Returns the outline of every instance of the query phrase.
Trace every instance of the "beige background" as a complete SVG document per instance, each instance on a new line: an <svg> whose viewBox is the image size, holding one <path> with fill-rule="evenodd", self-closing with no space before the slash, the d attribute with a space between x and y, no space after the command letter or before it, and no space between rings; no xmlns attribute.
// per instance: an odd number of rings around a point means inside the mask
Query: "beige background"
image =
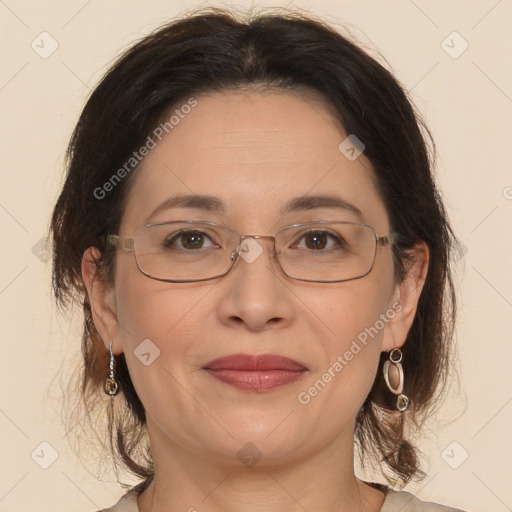
<svg viewBox="0 0 512 512"><path fill-rule="evenodd" d="M415 0L373 1L308 0L293 4L348 25L354 34L371 48L378 48L425 115L439 146L439 178L457 234L467 251L459 263L460 312L458 334L460 388L454 386L445 405L427 428L428 477L420 484L409 487L423 499L443 502L473 511L502 512L512 508L512 444L509 425L512 416L511 355L512 280L510 269L512 242L510 223L512 207L511 143L512 107L511 27L512 4L510 0L437 1ZM80 324L56 313L50 294L50 267L38 245L46 233L48 218L61 182L64 150L86 96L116 55L136 39L187 8L207 4L182 0L122 1L74 0L70 1L0 0L2 59L0 78L2 186L0 196L0 217L3 245L0 278L0 306L2 313L2 378L0 412L1 446L0 511L88 511L110 504L123 492L116 482L98 482L71 453L60 418L62 374L79 354ZM39 36L44 30L59 44L56 52L44 59L30 46L34 39L40 51L52 49L50 36ZM254 3L254 7L287 4L278 1ZM47 469L40 467L52 463L52 453L59 455ZM467 50L454 59L467 41Z"/></svg>

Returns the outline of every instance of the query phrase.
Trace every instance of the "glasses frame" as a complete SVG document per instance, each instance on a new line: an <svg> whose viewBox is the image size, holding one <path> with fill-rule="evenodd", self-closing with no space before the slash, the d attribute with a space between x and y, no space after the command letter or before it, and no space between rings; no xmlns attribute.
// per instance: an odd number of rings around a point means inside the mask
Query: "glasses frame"
<svg viewBox="0 0 512 512"><path fill-rule="evenodd" d="M388 233L387 235L377 236L375 229L371 226L365 223L361 223L346 221L333 221L329 220L313 221L286 226L278 231L273 235L252 235L246 234L242 235L226 225L207 221L187 220L178 220L176 221L169 221L147 224L138 229L131 237L121 237L116 234L109 234L107 238L109 244L115 247L128 251L133 251L136 264L140 272L149 278L160 281L178 283L207 281L220 278L228 274L233 268L238 259L239 249L243 241L248 238L259 239L268 239L273 241L273 256L277 262L282 272L291 279L308 282L329 283L345 282L362 278L368 275L374 268L377 252L378 245L385 247L393 245L397 241L398 234L393 232ZM212 226L221 227L227 229L239 237L239 242L237 246L231 253L229 257L231 264L225 272L211 277L198 279L177 279L161 278L150 275L141 268L138 261L135 249L135 238L138 232L143 229L149 227L176 223L204 224ZM371 230L375 240L375 248L371 265L368 271L358 276L339 280L318 280L297 278L288 274L283 268L279 260L279 255L276 250L275 241L275 237L280 233L288 229L303 226L323 224L334 224L332 223L363 226Z"/></svg>

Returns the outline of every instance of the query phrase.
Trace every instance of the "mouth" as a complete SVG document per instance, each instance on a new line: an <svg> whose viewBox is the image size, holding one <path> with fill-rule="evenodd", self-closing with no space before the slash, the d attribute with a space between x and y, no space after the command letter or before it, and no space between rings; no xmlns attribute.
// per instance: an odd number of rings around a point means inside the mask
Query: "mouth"
<svg viewBox="0 0 512 512"><path fill-rule="evenodd" d="M267 391L294 382L303 377L309 371L306 366L292 359L286 357L268 354L258 355L235 354L216 359L206 364L203 368L208 374L222 382L244 391Z"/></svg>

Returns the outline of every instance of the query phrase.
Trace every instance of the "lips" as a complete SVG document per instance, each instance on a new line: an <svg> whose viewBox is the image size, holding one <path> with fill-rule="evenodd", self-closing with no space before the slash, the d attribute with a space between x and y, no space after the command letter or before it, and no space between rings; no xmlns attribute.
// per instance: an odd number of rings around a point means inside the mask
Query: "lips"
<svg viewBox="0 0 512 512"><path fill-rule="evenodd" d="M209 362L204 366L205 369L220 370L242 370L251 371L274 370L279 370L298 371L307 370L306 366L292 359L281 356L269 354L258 355L236 354L222 357Z"/></svg>
<svg viewBox="0 0 512 512"><path fill-rule="evenodd" d="M301 378L308 370L306 366L290 358L269 354L258 355L234 354L229 356L218 358L206 364L204 368L210 375L223 382L239 389L250 391L266 391L293 382Z"/></svg>

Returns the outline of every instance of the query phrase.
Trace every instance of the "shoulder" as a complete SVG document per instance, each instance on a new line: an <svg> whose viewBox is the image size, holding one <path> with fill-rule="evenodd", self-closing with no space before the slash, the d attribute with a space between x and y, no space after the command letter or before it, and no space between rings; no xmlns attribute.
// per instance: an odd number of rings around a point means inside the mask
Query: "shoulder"
<svg viewBox="0 0 512 512"><path fill-rule="evenodd" d="M461 512L465 512L461 510L430 502L423 502L410 493L403 491L399 491L387 490L386 497L383 506L380 512Z"/></svg>
<svg viewBox="0 0 512 512"><path fill-rule="evenodd" d="M143 482L128 490L119 500L116 504L108 508L100 510L96 512L138 512L137 498L141 494L145 487L147 483Z"/></svg>

